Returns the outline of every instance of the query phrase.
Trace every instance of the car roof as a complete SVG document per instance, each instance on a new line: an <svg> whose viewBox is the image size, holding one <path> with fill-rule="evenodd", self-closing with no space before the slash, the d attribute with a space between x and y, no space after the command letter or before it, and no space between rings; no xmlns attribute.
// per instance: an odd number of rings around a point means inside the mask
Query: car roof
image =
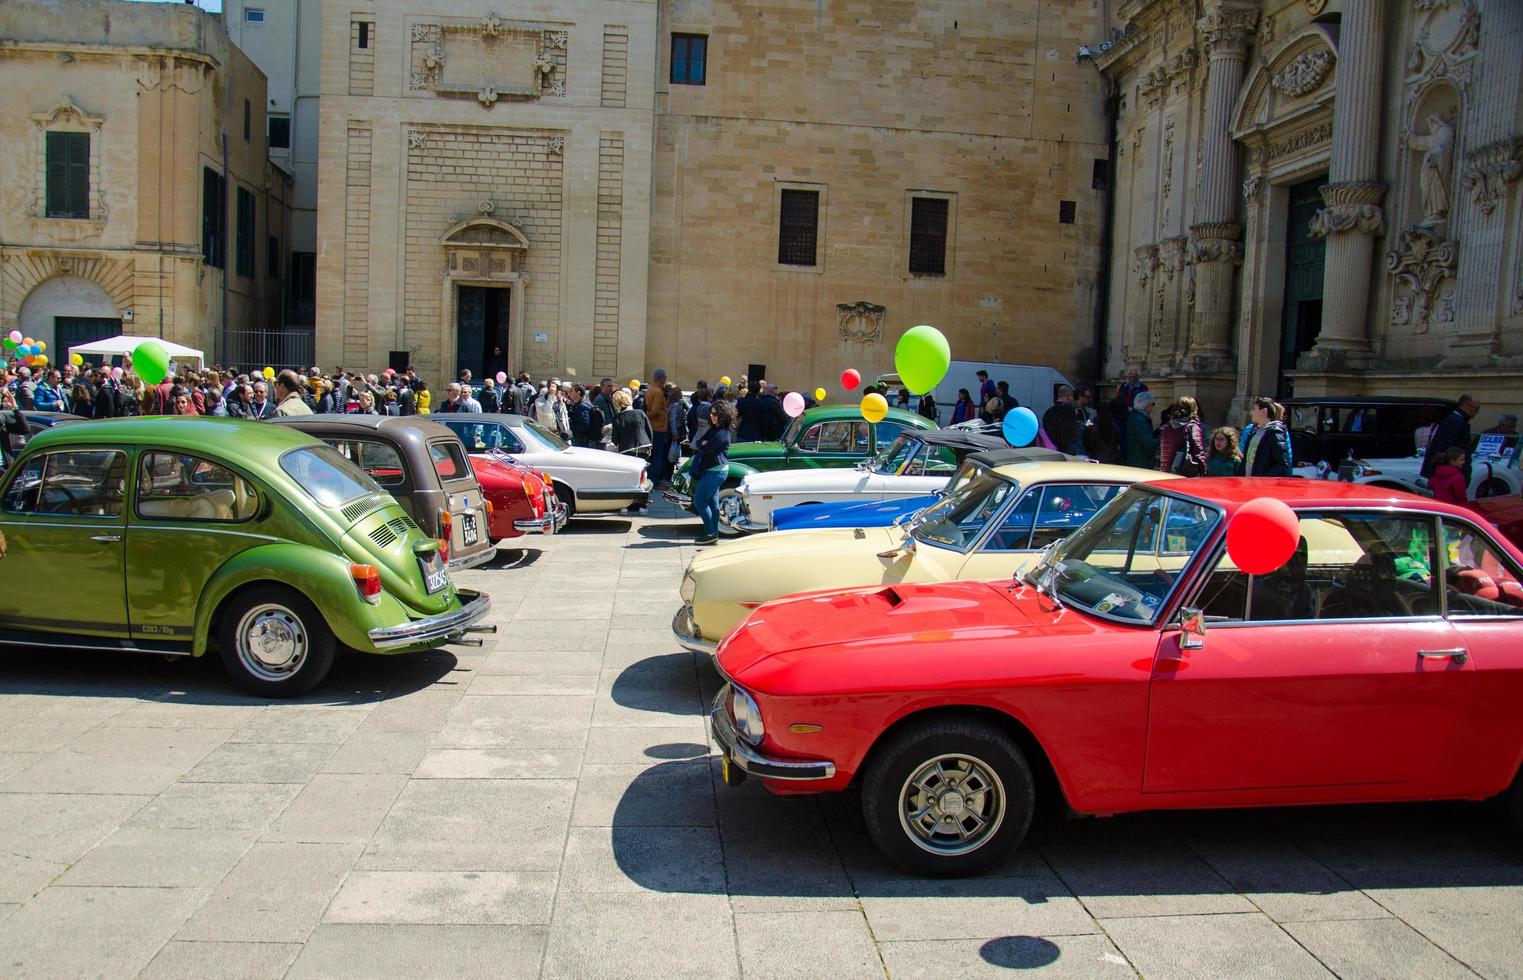
<svg viewBox="0 0 1523 980"><path fill-rule="evenodd" d="M802 417L806 424L825 419L852 418L865 421L862 416L860 406L855 404L833 404L831 405L818 405L805 411ZM884 420L906 423L922 429L931 429L936 427L936 423L914 412L901 408L889 406Z"/></svg>
<svg viewBox="0 0 1523 980"><path fill-rule="evenodd" d="M213 449L225 454L234 452L242 458L257 452L279 454L289 449L314 444L314 437L288 426L270 425L259 421L201 416L148 416L82 421L76 424L55 425L31 438L25 452L84 443L105 443L158 446L195 452Z"/></svg>
<svg viewBox="0 0 1523 980"><path fill-rule="evenodd" d="M931 445L978 451L984 451L979 455L993 455L999 450L1008 448L1006 442L998 436L957 429L935 429L915 432L913 438L919 439Z"/></svg>
<svg viewBox="0 0 1523 980"><path fill-rule="evenodd" d="M460 421L490 421L508 425L520 425L533 420L526 416L514 413L476 413L441 413L450 416L449 420ZM434 419L436 423L444 423L445 419Z"/></svg>
<svg viewBox="0 0 1523 980"><path fill-rule="evenodd" d="M1013 448L1003 446L997 449L975 454L969 458L990 467L996 467L1009 464L1039 461L1054 461L1087 462L1084 458L1063 453L1057 450L1034 446Z"/></svg>
<svg viewBox="0 0 1523 980"><path fill-rule="evenodd" d="M293 416L267 420L276 424L306 431L333 434L373 432L401 442L421 442L457 438L451 430L424 416L385 416L366 414L325 413L300 416Z"/></svg>
<svg viewBox="0 0 1523 980"><path fill-rule="evenodd" d="M1324 508L1400 507L1475 519L1475 513L1467 509L1403 491L1372 485L1338 481L1299 478L1237 477L1206 477L1173 483L1167 488L1169 492L1185 495L1220 506L1230 515L1249 501L1264 497L1279 499L1294 509L1309 510Z"/></svg>
<svg viewBox="0 0 1523 980"><path fill-rule="evenodd" d="M1119 483L1128 484L1146 481L1171 481L1183 479L1174 474L1121 465L1095 463L1075 457L1066 457L1058 459L1036 459L1004 463L992 468L999 475L1025 485L1035 482Z"/></svg>

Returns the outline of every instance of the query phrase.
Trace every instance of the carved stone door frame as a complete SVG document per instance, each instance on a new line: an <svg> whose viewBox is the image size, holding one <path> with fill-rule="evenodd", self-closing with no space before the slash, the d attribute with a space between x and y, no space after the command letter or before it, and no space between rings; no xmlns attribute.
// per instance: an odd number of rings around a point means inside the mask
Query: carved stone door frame
<svg viewBox="0 0 1523 980"><path fill-rule="evenodd" d="M459 286L510 287L509 335L506 353L510 370L517 372L524 365L523 342L527 327L525 320L525 294L532 279L524 269L529 241L517 227L499 219L484 216L459 222L443 236L441 243L446 253L446 262L440 277L442 321L439 325L440 363L449 367L456 363L458 299Z"/></svg>

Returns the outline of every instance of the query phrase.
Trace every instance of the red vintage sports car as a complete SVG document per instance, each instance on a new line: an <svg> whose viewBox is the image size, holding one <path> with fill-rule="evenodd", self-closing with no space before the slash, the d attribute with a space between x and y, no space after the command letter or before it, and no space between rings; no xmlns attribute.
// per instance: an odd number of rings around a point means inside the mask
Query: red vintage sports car
<svg viewBox="0 0 1523 980"><path fill-rule="evenodd" d="M489 534L492 543L530 533L554 533L564 528L567 520L567 508L555 495L552 485L545 475L526 467L503 454L489 455L470 454L469 459L484 496L492 503Z"/></svg>
<svg viewBox="0 0 1523 980"><path fill-rule="evenodd" d="M921 874L954 875L978 871L1023 841L1042 786L1076 812L1099 815L1157 809L1486 798L1506 793L1515 818L1523 823L1523 579L1523 554L1468 510L1395 491L1351 484L1289 479L1197 479L1132 486L1045 555L1020 581L885 586L794 596L760 606L720 643L716 660L726 681L709 715L728 784L753 774L775 793L834 791L859 784L867 826L886 855ZM1275 496L1295 510L1301 534L1293 556L1278 571L1254 577L1238 570L1225 549L1225 529L1239 506L1260 496Z"/></svg>

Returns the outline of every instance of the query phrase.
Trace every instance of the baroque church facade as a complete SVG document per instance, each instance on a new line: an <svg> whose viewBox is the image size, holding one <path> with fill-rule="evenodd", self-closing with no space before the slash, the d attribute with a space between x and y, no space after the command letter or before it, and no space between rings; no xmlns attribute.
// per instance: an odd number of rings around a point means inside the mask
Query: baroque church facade
<svg viewBox="0 0 1523 980"><path fill-rule="evenodd" d="M1472 391L1491 410L1517 409L1523 398L1523 224L1518 179L1523 160L1523 4L1500 0L1129 0L1118 9L1119 25L1096 58L1117 104L1116 199L1107 324L1107 369L1116 373L1134 365L1163 397L1194 393L1214 419L1231 410L1242 418L1249 396L1414 395L1450 397Z"/></svg>

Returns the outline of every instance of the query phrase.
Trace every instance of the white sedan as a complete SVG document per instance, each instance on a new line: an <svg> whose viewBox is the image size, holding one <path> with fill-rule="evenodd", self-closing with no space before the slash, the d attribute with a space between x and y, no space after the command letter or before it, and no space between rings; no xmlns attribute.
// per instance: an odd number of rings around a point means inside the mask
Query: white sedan
<svg viewBox="0 0 1523 980"><path fill-rule="evenodd" d="M524 416L509 414L449 413L428 416L454 431L472 455L506 454L531 469L549 473L558 499L566 503L571 517L619 512L622 508L647 504L653 486L647 475L648 461L638 457L570 445L556 434Z"/></svg>
<svg viewBox="0 0 1523 980"><path fill-rule="evenodd" d="M1428 479L1420 475L1424 456L1420 454L1408 457L1347 460L1337 468L1308 465L1299 466L1292 472L1299 477L1333 479L1401 490L1431 496ZM1468 495L1472 500L1516 494L1523 492L1523 479L1518 468L1516 435L1484 434L1474 442L1470 458L1471 472Z"/></svg>
<svg viewBox="0 0 1523 980"><path fill-rule="evenodd" d="M1009 449L1003 438L955 429L903 431L874 458L860 463L853 469L825 468L791 469L747 474L736 493L720 497L719 520L730 532L747 533L771 530L776 509L801 504L880 500L927 495L944 488L955 473L962 458L973 452Z"/></svg>

